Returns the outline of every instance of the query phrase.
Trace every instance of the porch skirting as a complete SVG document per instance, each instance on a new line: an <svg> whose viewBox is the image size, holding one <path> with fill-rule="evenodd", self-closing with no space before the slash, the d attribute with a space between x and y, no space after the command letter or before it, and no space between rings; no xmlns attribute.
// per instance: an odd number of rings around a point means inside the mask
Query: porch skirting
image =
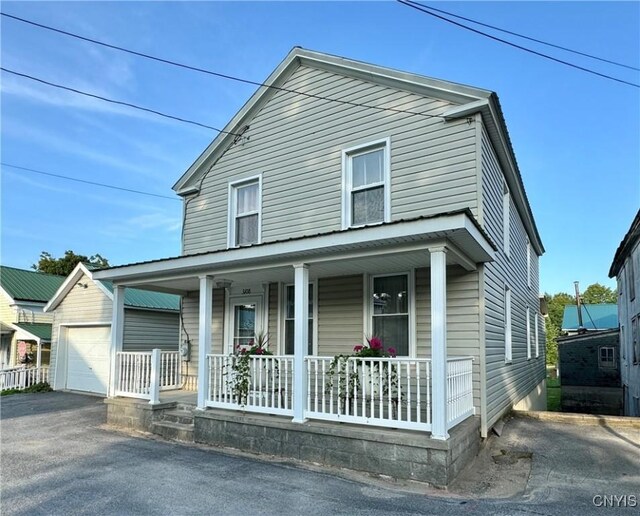
<svg viewBox="0 0 640 516"><path fill-rule="evenodd" d="M479 417L469 418L451 430L447 441L433 439L421 432L370 427L360 427L346 424L318 421L308 421L302 424L292 422L289 418L269 415L247 414L221 410L207 410L194 412L194 440L199 443L233 448L254 453L278 456L401 479L425 482L438 487L446 487L457 475L479 452L481 442Z"/></svg>

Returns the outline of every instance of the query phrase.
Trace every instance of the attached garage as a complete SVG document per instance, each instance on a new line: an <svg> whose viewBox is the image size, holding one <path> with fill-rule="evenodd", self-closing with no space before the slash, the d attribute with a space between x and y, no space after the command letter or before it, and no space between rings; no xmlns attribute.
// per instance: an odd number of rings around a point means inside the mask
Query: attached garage
<svg viewBox="0 0 640 516"><path fill-rule="evenodd" d="M65 281L43 310L55 313L51 339L52 345L51 351L50 384L56 390L68 390L107 395L111 370L111 327L113 300L113 287L111 283L94 280L91 271L79 263L75 270ZM155 348L170 351L179 351L179 318L180 296L131 288L125 290L125 306L123 351L148 352Z"/></svg>
<svg viewBox="0 0 640 516"><path fill-rule="evenodd" d="M77 327L66 327L67 359L66 384L67 389L107 395L109 379L109 362L110 328L109 324L101 326Z"/></svg>

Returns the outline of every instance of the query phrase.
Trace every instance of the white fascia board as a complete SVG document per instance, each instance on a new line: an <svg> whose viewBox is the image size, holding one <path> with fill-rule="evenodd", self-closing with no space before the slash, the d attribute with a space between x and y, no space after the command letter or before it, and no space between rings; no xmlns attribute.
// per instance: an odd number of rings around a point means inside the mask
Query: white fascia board
<svg viewBox="0 0 640 516"><path fill-rule="evenodd" d="M7 299L9 302L9 304L15 304L15 301L12 296L10 296L0 285L0 294L4 295Z"/></svg>
<svg viewBox="0 0 640 516"><path fill-rule="evenodd" d="M282 84L299 64L297 57L298 48L294 48L276 68L264 82L265 86L259 87L243 106L214 139L175 184L172 188L179 195L188 195L199 191L198 187L190 183L191 179L203 168L211 168L227 146L235 137L234 133L268 100L267 94L277 92L270 86L278 86Z"/></svg>
<svg viewBox="0 0 640 516"><path fill-rule="evenodd" d="M511 145L506 135L506 128L497 112L494 100L489 98L454 107L443 113L447 121L466 117L479 112L487 123L494 127L495 131L486 131L489 137L499 158L505 165L509 173L505 176L514 200L527 231L538 256L542 255L544 251L542 244L538 238L531 210L517 177L518 169L513 159L514 153Z"/></svg>
<svg viewBox="0 0 640 516"><path fill-rule="evenodd" d="M201 171L212 166L235 137L233 133L245 124L271 97L267 94L277 92L270 86L281 86L298 66L302 65L324 70L403 90L410 91L421 95L438 98L446 101L465 104L475 100L489 98L490 91L401 71L294 47L264 82L265 86L261 86L208 146L175 184L172 189L179 195L184 196L197 192L199 188L190 182Z"/></svg>
<svg viewBox="0 0 640 516"><path fill-rule="evenodd" d="M59 288L49 302L44 306L43 311L45 312L49 312L55 309L63 300L69 292L73 289L83 276L85 276L99 288L101 289L106 296L112 299L112 295L106 287L101 283L93 278L93 274L83 263L78 263L71 273Z"/></svg>
<svg viewBox="0 0 640 516"><path fill-rule="evenodd" d="M435 235L439 233L449 233L459 230L466 230L477 240L489 259L493 255L487 251L493 249L464 212L451 215L400 223L385 224L356 230L349 230L320 236L251 247L233 249L227 252L216 252L195 256L186 256L155 262L138 264L95 272L94 275L100 279L111 280L123 283L134 278L141 279L145 277L188 272L190 276L194 275L193 270L210 268L240 267L247 263L257 268L259 262L274 262L278 260L292 262L299 261L298 255L318 253L323 254L342 247L351 247L355 249L363 245L373 246L377 242L390 242L394 239L401 239L406 237ZM475 231L469 232L470 226Z"/></svg>

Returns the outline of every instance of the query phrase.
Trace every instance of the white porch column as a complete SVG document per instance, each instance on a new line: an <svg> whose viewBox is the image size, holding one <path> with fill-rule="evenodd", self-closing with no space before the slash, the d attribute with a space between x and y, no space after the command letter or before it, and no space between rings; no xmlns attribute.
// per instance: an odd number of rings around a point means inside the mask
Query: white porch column
<svg viewBox="0 0 640 516"><path fill-rule="evenodd" d="M124 307L125 287L121 285L114 285L113 290L112 322L111 324L110 371L109 396L115 396L117 377L117 352L122 351L123 346L124 328L124 318L125 316Z"/></svg>
<svg viewBox="0 0 640 516"><path fill-rule="evenodd" d="M301 423L305 421L304 414L307 397L307 370L304 358L308 351L308 333L309 277L307 264L294 264L295 313L294 328L293 401L294 417L292 422Z"/></svg>
<svg viewBox="0 0 640 516"><path fill-rule="evenodd" d="M159 397L160 387L161 352L160 349L156 348L152 349L151 360L150 387L150 404L158 404L160 401Z"/></svg>
<svg viewBox="0 0 640 516"><path fill-rule="evenodd" d="M39 368L41 367L42 349L42 340L38 338L37 344L36 363L36 367Z"/></svg>
<svg viewBox="0 0 640 516"><path fill-rule="evenodd" d="M431 294L431 338L432 370L432 438L436 439L445 440L449 437L447 430L447 377L446 312L446 247L438 247L429 249L430 254Z"/></svg>
<svg viewBox="0 0 640 516"><path fill-rule="evenodd" d="M205 402L208 396L209 384L209 371L207 357L211 350L212 336L211 332L212 316L213 277L209 276L200 276L199 299L199 322L198 355L198 383L197 408L204 410L206 407Z"/></svg>

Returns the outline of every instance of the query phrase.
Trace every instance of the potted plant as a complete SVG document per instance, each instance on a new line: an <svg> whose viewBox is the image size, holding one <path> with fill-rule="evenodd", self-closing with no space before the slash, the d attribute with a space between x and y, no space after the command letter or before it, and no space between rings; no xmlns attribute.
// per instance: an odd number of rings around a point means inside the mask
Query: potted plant
<svg viewBox="0 0 640 516"><path fill-rule="evenodd" d="M253 385L252 379L252 375L256 373L255 362L250 358L253 356L270 356L274 354L268 349L269 337L268 333L264 332L259 332L254 339L250 340L248 345L238 345L233 353L231 363L231 368L227 382L230 386L234 395L239 405L245 405L247 401L250 391ZM259 387L261 392L266 388L267 377L277 373L277 366L273 367L269 362L262 365L264 370L261 376Z"/></svg>
<svg viewBox="0 0 640 516"><path fill-rule="evenodd" d="M377 358L392 358L396 356L396 350L392 347L385 348L381 339L376 336L366 337L366 344L356 345L353 349L353 353L349 355L336 355L330 363L327 373L327 382L325 386L325 392L331 392L337 386L341 412L346 407L352 407L353 399L361 396L364 387L364 397L379 396L380 392L380 375L382 367L382 391L384 395L389 394L389 382L391 386L391 392L397 392L397 372L395 366L384 362L372 362L366 359ZM390 382L386 380L388 370L390 377Z"/></svg>

